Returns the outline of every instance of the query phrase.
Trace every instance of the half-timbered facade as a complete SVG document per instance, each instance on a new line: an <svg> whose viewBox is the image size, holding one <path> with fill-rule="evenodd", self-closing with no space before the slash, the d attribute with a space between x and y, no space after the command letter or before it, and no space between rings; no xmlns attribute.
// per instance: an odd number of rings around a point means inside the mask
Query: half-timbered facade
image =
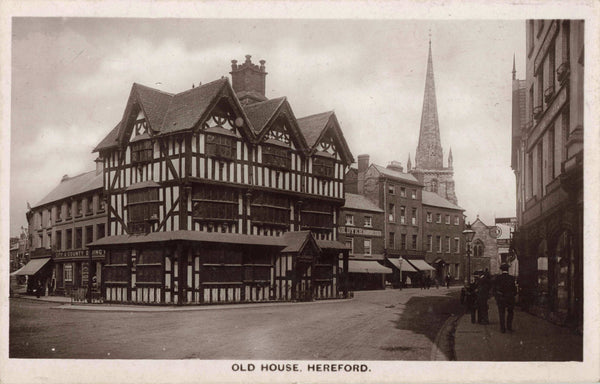
<svg viewBox="0 0 600 384"><path fill-rule="evenodd" d="M248 55L242 65L232 60L232 87L226 77L177 94L170 94L137 84L133 86L121 121L95 149L104 161L103 183L108 205L108 236L92 245L107 251L103 287L105 300L123 302L188 303L229 302L337 297L342 288L341 274L348 251L336 240L340 209L344 202L343 177L353 159L334 113L328 112L297 119L285 97L268 100L264 95L265 64L253 65Z"/></svg>

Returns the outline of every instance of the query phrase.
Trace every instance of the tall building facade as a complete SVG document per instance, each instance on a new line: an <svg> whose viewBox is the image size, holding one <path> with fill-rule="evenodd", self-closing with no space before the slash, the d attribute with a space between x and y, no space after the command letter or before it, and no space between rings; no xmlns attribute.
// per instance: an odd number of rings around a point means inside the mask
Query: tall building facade
<svg viewBox="0 0 600 384"><path fill-rule="evenodd" d="M231 70L232 84L226 77L174 95L134 83L120 122L95 149L104 163L103 192L108 200L107 237L92 244L93 248L106 250L102 289L106 300L115 302L160 303L204 303L333 298L348 290L344 283L348 268L348 249L337 240L341 208L344 204L344 175L353 159L334 112L328 112L297 118L285 97L269 99L265 96L265 61L255 66L248 55L243 63L232 60Z"/></svg>
<svg viewBox="0 0 600 384"><path fill-rule="evenodd" d="M458 202L455 191L452 150L450 149L448 156L447 166L444 168L443 159L443 149L441 144L433 66L431 44L430 40L429 47L423 104L418 145L416 152L414 167L413 168L409 157L407 165L408 172L415 176L419 182L423 184L425 191L429 191L437 194L456 205Z"/></svg>
<svg viewBox="0 0 600 384"><path fill-rule="evenodd" d="M528 20L526 26L527 52L526 77L524 83L513 74L513 134L512 165L517 181L517 230L514 236L513 246L519 256L519 282L522 289L522 301L530 310L559 323L566 323L581 327L583 319L583 133L584 111L584 20Z"/></svg>

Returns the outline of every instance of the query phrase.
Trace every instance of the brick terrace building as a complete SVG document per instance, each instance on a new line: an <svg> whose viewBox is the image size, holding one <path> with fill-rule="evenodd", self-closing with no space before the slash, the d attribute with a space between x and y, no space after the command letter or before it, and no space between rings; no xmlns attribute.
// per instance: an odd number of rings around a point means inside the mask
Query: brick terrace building
<svg viewBox="0 0 600 384"><path fill-rule="evenodd" d="M365 289L385 289L385 274L392 275L392 270L383 266L384 260L384 238L383 234L384 220L384 211L364 196L350 193L345 193L345 204L341 210L341 221L338 229L339 233L338 240L351 249L349 260L349 277L350 289L356 290Z"/></svg>
<svg viewBox="0 0 600 384"><path fill-rule="evenodd" d="M464 226L464 210L460 207L441 197L435 193L427 191L422 191L422 203L423 217L422 221L423 235L423 241L422 248L425 253L425 261L433 266L436 270L436 277L441 283L445 278L449 273L453 280L463 280L465 272L462 266L465 266L462 241Z"/></svg>
<svg viewBox="0 0 600 384"><path fill-rule="evenodd" d="M104 260L104 253L96 250L89 261L87 244L104 237L106 233L106 206L102 192L102 172L101 163L96 170L72 177L64 176L59 184L39 202L27 212L31 253L31 262L18 273L31 275L30 284L36 284L39 279L43 287L58 294L71 294L72 290L87 289L89 280L95 275L100 279Z"/></svg>
<svg viewBox="0 0 600 384"><path fill-rule="evenodd" d="M582 328L583 316L583 157L584 101L584 20L528 20L526 25L527 61L524 97L522 80L517 80L513 69L513 135L512 164L517 180L517 214L518 224L514 245L519 258L519 281L522 288L522 301L532 311L559 323L568 323ZM523 96L525 100L525 108L521 108Z"/></svg>
<svg viewBox="0 0 600 384"><path fill-rule="evenodd" d="M174 95L137 84L133 85L121 120L95 149L104 163L103 186L108 203L107 237L94 243L93 248L107 251L103 277L103 293L107 301L146 303L200 303L334 298L347 289L344 283L349 251L337 239L341 208L344 204L343 176L353 160L334 112L326 112L297 119L285 97L268 100L265 95L265 61L255 66L248 55L242 65L233 60L231 68L232 86L226 77Z"/></svg>

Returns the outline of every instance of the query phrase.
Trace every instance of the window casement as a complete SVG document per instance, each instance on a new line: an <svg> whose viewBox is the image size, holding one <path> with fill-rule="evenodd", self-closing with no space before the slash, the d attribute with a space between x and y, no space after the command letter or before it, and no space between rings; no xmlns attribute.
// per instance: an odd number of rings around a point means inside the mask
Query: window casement
<svg viewBox="0 0 600 384"><path fill-rule="evenodd" d="M313 200L307 200L302 204L300 213L301 215L301 227L319 230L331 230L333 226L333 210L331 205L325 202Z"/></svg>
<svg viewBox="0 0 600 384"><path fill-rule="evenodd" d="M195 185L193 188L193 194L192 198L193 206L193 219L199 221L219 221L224 222L233 221L237 221L238 217L238 193L235 189L229 188L217 187L205 185Z"/></svg>
<svg viewBox="0 0 600 384"><path fill-rule="evenodd" d="M415 250L417 249L417 236L418 235L414 234L412 236L412 249Z"/></svg>
<svg viewBox="0 0 600 384"><path fill-rule="evenodd" d="M433 219L432 218L432 214L431 212L427 212L426 216L426 220L428 223L432 223Z"/></svg>
<svg viewBox="0 0 600 384"><path fill-rule="evenodd" d="M263 192L260 192L252 196L251 211L251 217L253 224L278 225L278 226L289 227L290 219L290 212L289 201L286 196ZM236 197L234 191L233 196L230 194L230 202Z"/></svg>
<svg viewBox="0 0 600 384"><path fill-rule="evenodd" d="M446 240L447 250L446 252L449 253L451 252L451 238L448 236L446 236Z"/></svg>
<svg viewBox="0 0 600 384"><path fill-rule="evenodd" d="M401 224L405 224L406 222L406 210L405 206L401 206L400 209L400 222Z"/></svg>
<svg viewBox="0 0 600 384"><path fill-rule="evenodd" d="M412 208L411 224L413 225L417 225L417 208Z"/></svg>
<svg viewBox="0 0 600 384"><path fill-rule="evenodd" d="M350 214L346 214L345 219L345 225L350 226L354 226L354 216Z"/></svg>
<svg viewBox="0 0 600 384"><path fill-rule="evenodd" d="M57 222L62 221L62 205L58 205L56 209L57 213L56 220Z"/></svg>
<svg viewBox="0 0 600 384"><path fill-rule="evenodd" d="M459 216L455 216L454 223L455 225L459 225L460 224L460 220Z"/></svg>
<svg viewBox="0 0 600 384"><path fill-rule="evenodd" d="M69 202L67 204L67 219L71 219L72 217L72 204L73 203Z"/></svg>
<svg viewBox="0 0 600 384"><path fill-rule="evenodd" d="M313 156L312 168L312 172L314 176L328 178L334 178L334 159L326 157L319 155Z"/></svg>
<svg viewBox="0 0 600 384"><path fill-rule="evenodd" d="M62 231L56 231L55 247L57 251L61 251L62 249Z"/></svg>
<svg viewBox="0 0 600 384"><path fill-rule="evenodd" d="M85 243L86 245L92 242L93 240L93 226L86 226L85 231Z"/></svg>
<svg viewBox="0 0 600 384"><path fill-rule="evenodd" d="M66 281L72 282L73 280L73 265L70 263L65 263L63 267L63 279L66 283Z"/></svg>
<svg viewBox="0 0 600 384"><path fill-rule="evenodd" d="M395 193L395 186L393 185L389 185L388 188L388 193L392 195L396 194Z"/></svg>
<svg viewBox="0 0 600 384"><path fill-rule="evenodd" d="M433 239L432 235L427 235L427 248L428 252L432 252L433 248Z"/></svg>
<svg viewBox="0 0 600 384"><path fill-rule="evenodd" d="M371 243L371 239L364 239L364 254L366 255L370 255L372 254Z"/></svg>
<svg viewBox="0 0 600 384"><path fill-rule="evenodd" d="M159 221L159 207L160 203L158 195L158 186L141 188L127 191L127 208L129 232L134 234L141 233L149 233L153 224Z"/></svg>
<svg viewBox="0 0 600 384"><path fill-rule="evenodd" d="M395 220L395 205L392 203L390 203L388 209L389 207L388 216L388 221L390 222L394 222Z"/></svg>
<svg viewBox="0 0 600 384"><path fill-rule="evenodd" d="M105 199L101 196L100 195L98 200L99 202L98 212L103 213L105 211L106 207L106 203Z"/></svg>
<svg viewBox="0 0 600 384"><path fill-rule="evenodd" d="M291 154L290 149L286 146L282 145L277 142L279 144L262 144L262 163L267 166L286 170L291 168Z"/></svg>
<svg viewBox="0 0 600 384"><path fill-rule="evenodd" d="M153 146L151 140L145 140L131 143L131 162L133 165L140 164L144 164L152 161L153 157Z"/></svg>
<svg viewBox="0 0 600 384"><path fill-rule="evenodd" d="M411 197L412 199L416 199L416 193L417 193L415 189L411 189Z"/></svg>
<svg viewBox="0 0 600 384"><path fill-rule="evenodd" d="M436 213L436 223L442 223L442 215L438 213L437 215Z"/></svg>
<svg viewBox="0 0 600 384"><path fill-rule="evenodd" d="M406 249L406 234L401 234L401 249L404 250Z"/></svg>
<svg viewBox="0 0 600 384"><path fill-rule="evenodd" d="M454 249L456 254L457 253L460 253L460 238L455 238L454 241L455 245Z"/></svg>
<svg viewBox="0 0 600 384"><path fill-rule="evenodd" d="M436 236L437 250L438 253L441 253L442 251L442 240L441 236Z"/></svg>
<svg viewBox="0 0 600 384"><path fill-rule="evenodd" d="M400 190L400 196L402 197L406 197L406 189L405 187L401 187Z"/></svg>
<svg viewBox="0 0 600 384"><path fill-rule="evenodd" d="M93 196L89 196L87 199L86 214L87 215L89 215L93 213Z"/></svg>
<svg viewBox="0 0 600 384"><path fill-rule="evenodd" d="M350 254L354 254L353 238L347 238L344 242L346 246L346 247L350 249Z"/></svg>
<svg viewBox="0 0 600 384"><path fill-rule="evenodd" d="M82 209L83 201L81 200L77 200L75 201L76 207L76 217L78 217L82 216L83 212L83 207Z"/></svg>
<svg viewBox="0 0 600 384"><path fill-rule="evenodd" d="M446 215L445 218L445 223L446 225L450 225L451 224L451 220L450 215Z"/></svg>
<svg viewBox="0 0 600 384"><path fill-rule="evenodd" d="M81 227L75 229L75 244L74 248L77 249L81 249L83 244L83 232Z"/></svg>
<svg viewBox="0 0 600 384"><path fill-rule="evenodd" d="M136 267L136 282L145 283L160 283L162 280L162 270L163 250L159 248L159 249L142 249L137 256Z"/></svg>
<svg viewBox="0 0 600 384"><path fill-rule="evenodd" d="M484 245L482 241L478 239L478 240L475 241L473 247L473 253L474 257L483 257L484 253L484 249L485 249Z"/></svg>
<svg viewBox="0 0 600 384"><path fill-rule="evenodd" d="M231 160L235 159L237 155L237 137L222 134L210 133L206 133L206 139L205 152L207 156L220 159Z"/></svg>
<svg viewBox="0 0 600 384"><path fill-rule="evenodd" d="M372 216L365 216L364 219L364 226L367 227L372 227Z"/></svg>
<svg viewBox="0 0 600 384"><path fill-rule="evenodd" d="M388 245L390 249L394 249L395 247L395 233L393 232L389 232Z"/></svg>
<svg viewBox="0 0 600 384"><path fill-rule="evenodd" d="M69 249L73 248L73 230L71 229L67 229L66 234L65 245L65 249Z"/></svg>
<svg viewBox="0 0 600 384"><path fill-rule="evenodd" d="M101 238L105 237L105 224L98 224L97 227L97 233L96 235L97 239L101 239Z"/></svg>

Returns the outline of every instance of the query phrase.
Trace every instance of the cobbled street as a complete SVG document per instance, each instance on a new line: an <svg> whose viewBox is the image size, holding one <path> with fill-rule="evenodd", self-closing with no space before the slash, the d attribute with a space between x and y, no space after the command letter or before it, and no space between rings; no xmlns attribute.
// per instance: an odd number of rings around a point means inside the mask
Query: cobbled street
<svg viewBox="0 0 600 384"><path fill-rule="evenodd" d="M459 288L428 290L412 289L356 292L354 299L348 300L229 308L222 306L201 310L149 312L131 311L96 311L60 309L61 304L32 301L25 299L10 299L10 358L147 359L270 359L305 360L430 360L437 334L449 317L462 311L458 298Z"/></svg>

